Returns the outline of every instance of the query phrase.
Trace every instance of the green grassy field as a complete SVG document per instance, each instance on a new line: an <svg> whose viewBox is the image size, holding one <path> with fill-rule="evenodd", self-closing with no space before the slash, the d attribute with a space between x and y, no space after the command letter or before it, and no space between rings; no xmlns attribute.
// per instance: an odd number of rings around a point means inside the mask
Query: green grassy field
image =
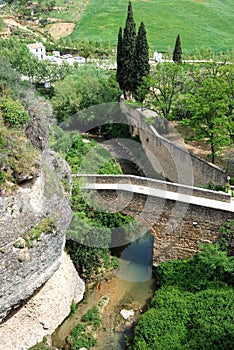
<svg viewBox="0 0 234 350"><path fill-rule="evenodd" d="M137 28L142 20L144 21L147 31L148 42L153 50L164 51L174 48L175 41L177 34L181 35L182 48L189 52L206 47L213 49L215 51L225 51L234 48L234 5L233 0L140 0L132 0L133 10ZM72 34L72 38L79 40L83 39L108 41L113 44L116 44L119 26L124 27L127 13L128 0L90 0L84 13L81 19L77 24L75 30Z"/></svg>

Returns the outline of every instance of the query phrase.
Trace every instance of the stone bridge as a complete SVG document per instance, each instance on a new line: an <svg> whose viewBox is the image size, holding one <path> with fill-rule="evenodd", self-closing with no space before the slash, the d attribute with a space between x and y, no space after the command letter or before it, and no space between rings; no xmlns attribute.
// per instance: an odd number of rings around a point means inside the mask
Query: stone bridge
<svg viewBox="0 0 234 350"><path fill-rule="evenodd" d="M182 259L190 257L199 250L198 244L204 242L214 242L218 240L220 227L228 220L234 219L234 201L229 194L207 190L199 188L146 178L129 175L77 175L82 178L81 182L84 193L89 192L89 198L94 208L116 212L120 212L128 214L134 217L150 230L154 238L154 243L153 264L156 265L162 262L174 259Z"/></svg>

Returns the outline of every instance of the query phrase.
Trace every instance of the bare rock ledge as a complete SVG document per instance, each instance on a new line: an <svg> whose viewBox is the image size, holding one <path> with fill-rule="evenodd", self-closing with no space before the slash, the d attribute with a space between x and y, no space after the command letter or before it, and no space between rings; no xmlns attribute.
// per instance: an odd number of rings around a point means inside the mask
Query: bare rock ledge
<svg viewBox="0 0 234 350"><path fill-rule="evenodd" d="M26 350L42 340L44 336L52 334L55 330L69 314L72 301L78 302L82 300L85 289L85 285L78 275L72 262L67 254L64 251L61 258L61 265L53 275L37 293L22 307L21 307L17 313L4 323L0 324L0 350Z"/></svg>

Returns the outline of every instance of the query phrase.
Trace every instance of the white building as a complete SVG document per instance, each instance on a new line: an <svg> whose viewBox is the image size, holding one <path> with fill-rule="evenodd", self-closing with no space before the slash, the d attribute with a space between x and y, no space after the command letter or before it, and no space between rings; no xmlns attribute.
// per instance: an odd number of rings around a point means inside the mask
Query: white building
<svg viewBox="0 0 234 350"><path fill-rule="evenodd" d="M154 61L157 62L161 62L162 60L162 53L155 51L154 54Z"/></svg>
<svg viewBox="0 0 234 350"><path fill-rule="evenodd" d="M29 44L27 45L29 49L30 52L40 60L42 60L46 58L46 51L44 45L40 42L36 42L38 43Z"/></svg>

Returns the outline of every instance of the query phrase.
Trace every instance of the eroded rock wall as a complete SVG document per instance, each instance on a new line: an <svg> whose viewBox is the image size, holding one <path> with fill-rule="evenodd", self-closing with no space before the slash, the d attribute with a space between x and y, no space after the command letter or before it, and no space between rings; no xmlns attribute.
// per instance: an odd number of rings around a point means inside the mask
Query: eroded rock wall
<svg viewBox="0 0 234 350"><path fill-rule="evenodd" d="M71 219L72 214L69 203L69 194L66 194L62 185L63 180L69 185L71 176L69 169L64 161L51 151L44 151L41 160L41 169L40 174L33 182L26 182L11 195L0 197L0 322L13 309L17 307L28 298L51 277L60 265L65 242L65 233Z"/></svg>
<svg viewBox="0 0 234 350"><path fill-rule="evenodd" d="M79 302L83 297L85 287L83 282L79 277L72 262L67 254L63 251L60 267L38 292L23 305L15 315L14 315L8 320L0 325L0 350L26 350L38 342L42 341L43 337L47 335L51 335L55 330L69 314L72 301Z"/></svg>

